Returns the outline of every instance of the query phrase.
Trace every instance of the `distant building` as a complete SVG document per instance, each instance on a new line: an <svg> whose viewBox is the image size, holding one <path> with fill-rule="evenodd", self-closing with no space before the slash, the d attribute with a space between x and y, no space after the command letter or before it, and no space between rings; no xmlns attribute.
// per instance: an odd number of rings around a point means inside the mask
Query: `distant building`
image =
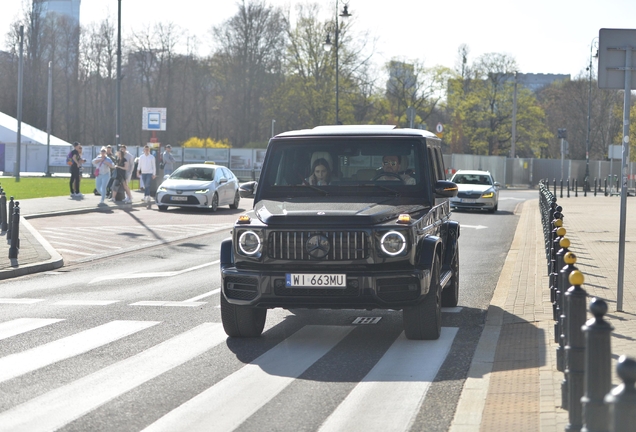
<svg viewBox="0 0 636 432"><path fill-rule="evenodd" d="M520 73L517 75L518 83L535 93L544 88L556 82L567 81L571 79L569 74L552 74ZM505 81L514 81L514 76L510 75Z"/></svg>
<svg viewBox="0 0 636 432"><path fill-rule="evenodd" d="M389 79L387 82L387 93L390 95L399 95L405 93L413 93L416 89L417 79L414 70L414 66L415 65L399 61L391 61L389 64Z"/></svg>
<svg viewBox="0 0 636 432"><path fill-rule="evenodd" d="M55 13L70 18L78 26L80 22L80 6L81 0L33 0L34 4L39 4L43 16L47 16L48 14Z"/></svg>

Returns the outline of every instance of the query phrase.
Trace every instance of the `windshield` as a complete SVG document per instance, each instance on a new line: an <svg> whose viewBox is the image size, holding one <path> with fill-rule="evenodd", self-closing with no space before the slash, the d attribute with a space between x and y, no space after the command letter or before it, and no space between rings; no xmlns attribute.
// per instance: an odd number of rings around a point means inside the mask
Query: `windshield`
<svg viewBox="0 0 636 432"><path fill-rule="evenodd" d="M369 187L376 192L392 193L398 190L418 189L424 179L420 176L419 162L420 158L418 150L422 144L417 140L394 138L343 138L328 137L298 141L277 143L270 147L267 164L261 176L260 182L263 187L273 191L277 189L307 189L306 195L316 195L316 188L323 190L329 195L343 193L348 186L361 190Z"/></svg>
<svg viewBox="0 0 636 432"><path fill-rule="evenodd" d="M492 179L490 175L470 174L457 174L450 180L457 184L461 184L484 185L493 185Z"/></svg>
<svg viewBox="0 0 636 432"><path fill-rule="evenodd" d="M171 174L170 179L185 180L211 181L214 179L215 169L211 167L197 167L189 166L185 165L185 166L180 167Z"/></svg>

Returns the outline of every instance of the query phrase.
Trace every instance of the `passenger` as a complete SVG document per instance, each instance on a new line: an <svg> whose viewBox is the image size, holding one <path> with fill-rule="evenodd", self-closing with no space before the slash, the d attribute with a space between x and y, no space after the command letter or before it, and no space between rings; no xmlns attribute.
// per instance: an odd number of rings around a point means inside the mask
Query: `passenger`
<svg viewBox="0 0 636 432"><path fill-rule="evenodd" d="M324 158L316 159L312 165L312 173L306 181L311 185L329 185L331 181L331 168L328 162Z"/></svg>
<svg viewBox="0 0 636 432"><path fill-rule="evenodd" d="M405 185L415 185L415 179L405 173L401 171L401 157L393 155L388 155L383 157L382 171L387 174L376 178L376 180L388 180L399 181L400 178Z"/></svg>

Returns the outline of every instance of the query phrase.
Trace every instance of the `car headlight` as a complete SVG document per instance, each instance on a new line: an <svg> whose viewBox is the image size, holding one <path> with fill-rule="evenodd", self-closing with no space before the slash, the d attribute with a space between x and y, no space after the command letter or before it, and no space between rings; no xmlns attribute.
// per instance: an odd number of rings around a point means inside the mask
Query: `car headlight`
<svg viewBox="0 0 636 432"><path fill-rule="evenodd" d="M389 231L383 235L380 241L380 245L383 252L391 256L395 256L398 255L404 251L407 243L404 235L397 231Z"/></svg>
<svg viewBox="0 0 636 432"><path fill-rule="evenodd" d="M167 190L167 188L162 186L161 185L158 189L158 192L166 192Z"/></svg>
<svg viewBox="0 0 636 432"><path fill-rule="evenodd" d="M487 192L483 194L482 193L482 198L493 198L494 196L494 192L490 191L488 192Z"/></svg>
<svg viewBox="0 0 636 432"><path fill-rule="evenodd" d="M240 234L238 241L238 246L240 251L244 254L248 256L253 256L257 254L261 251L262 246L261 237L255 232L250 230L244 232Z"/></svg>
<svg viewBox="0 0 636 432"><path fill-rule="evenodd" d="M194 192L197 194L207 194L209 191L209 189L201 189Z"/></svg>

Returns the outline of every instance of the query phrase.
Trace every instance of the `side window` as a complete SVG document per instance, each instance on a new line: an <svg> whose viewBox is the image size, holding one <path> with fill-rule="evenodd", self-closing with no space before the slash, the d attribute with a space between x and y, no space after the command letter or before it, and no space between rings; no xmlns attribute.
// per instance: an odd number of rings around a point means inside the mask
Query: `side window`
<svg viewBox="0 0 636 432"><path fill-rule="evenodd" d="M438 170L438 179L443 180L446 178L442 153L440 148L435 148L434 151L436 155L437 164Z"/></svg>
<svg viewBox="0 0 636 432"><path fill-rule="evenodd" d="M429 170L431 178L434 181L438 180L439 178L437 163L433 148L431 147L427 147L428 152L429 166Z"/></svg>

